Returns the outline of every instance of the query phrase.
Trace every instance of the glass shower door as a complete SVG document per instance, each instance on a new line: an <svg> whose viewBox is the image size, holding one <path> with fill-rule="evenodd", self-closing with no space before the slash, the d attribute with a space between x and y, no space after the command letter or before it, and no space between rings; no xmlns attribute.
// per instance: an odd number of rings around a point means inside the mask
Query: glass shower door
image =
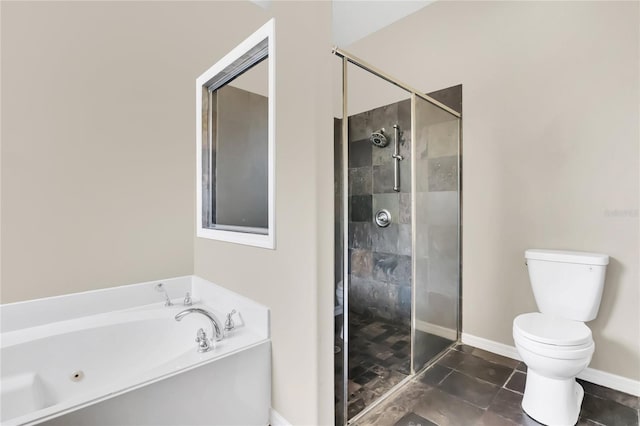
<svg viewBox="0 0 640 426"><path fill-rule="evenodd" d="M412 154L412 178L413 258L412 361L412 372L417 372L436 355L444 350L458 338L458 331L460 291L460 239L459 230L460 214L460 154L459 150L460 118L414 94L412 98L413 135Z"/></svg>

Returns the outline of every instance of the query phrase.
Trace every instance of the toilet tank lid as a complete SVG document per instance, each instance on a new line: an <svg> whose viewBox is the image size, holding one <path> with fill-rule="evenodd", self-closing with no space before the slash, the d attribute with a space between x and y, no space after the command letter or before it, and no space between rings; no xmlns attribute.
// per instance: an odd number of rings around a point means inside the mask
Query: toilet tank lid
<svg viewBox="0 0 640 426"><path fill-rule="evenodd" d="M532 260L540 260L556 262L597 265L607 265L609 262L609 256L604 254L575 251L556 250L538 249L529 249L525 251L525 258Z"/></svg>

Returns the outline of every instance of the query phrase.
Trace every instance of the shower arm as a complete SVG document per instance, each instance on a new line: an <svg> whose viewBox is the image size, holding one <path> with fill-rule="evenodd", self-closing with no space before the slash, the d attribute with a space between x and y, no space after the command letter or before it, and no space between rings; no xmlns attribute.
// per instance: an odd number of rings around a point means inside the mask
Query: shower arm
<svg viewBox="0 0 640 426"><path fill-rule="evenodd" d="M399 128L398 124L394 124L394 134L395 138L394 145L394 152L392 156L394 160L394 184L393 189L396 193L400 191L399 160L400 161L404 159L399 153Z"/></svg>

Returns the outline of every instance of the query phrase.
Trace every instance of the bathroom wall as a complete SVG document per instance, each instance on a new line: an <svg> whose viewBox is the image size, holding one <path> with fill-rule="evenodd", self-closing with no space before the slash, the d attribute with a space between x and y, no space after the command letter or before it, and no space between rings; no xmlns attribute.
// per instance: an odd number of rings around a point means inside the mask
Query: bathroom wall
<svg viewBox="0 0 640 426"><path fill-rule="evenodd" d="M334 422L333 378L334 234L333 127L331 49L331 2L272 2L266 13L276 18L276 250L271 250L197 238L195 242L195 273L271 307L271 326L273 345L273 406L290 423L298 425L328 425ZM213 63L219 56L214 55L208 58Z"/></svg>
<svg viewBox="0 0 640 426"><path fill-rule="evenodd" d="M436 2L345 49L426 92L460 83L464 86L463 155L463 332L512 346L512 319L520 313L537 310L522 257L527 248L551 248L603 252L612 256L598 318L589 323L597 346L590 367L637 380L640 376L640 300L639 169L639 6L637 2ZM380 56L380 52L394 52L400 47L411 55L395 55L393 62Z"/></svg>
<svg viewBox="0 0 640 426"><path fill-rule="evenodd" d="M333 420L332 239L333 184L332 169L330 2L273 2L267 10L248 2L2 2L2 302L7 302L195 273L271 307L274 409L294 424L331 424ZM277 118L276 151L276 251L199 239L195 240L195 78L272 17L276 16L276 104Z"/></svg>
<svg viewBox="0 0 640 426"><path fill-rule="evenodd" d="M359 313L365 313L392 322L409 324L411 311L411 111L410 99L349 116L348 124L349 138L349 215L350 283L349 308ZM391 157L394 150L394 124L400 125L400 153L405 159L400 162L400 192L394 192L394 165ZM381 209L387 209L391 215L391 224L383 228L376 225L373 219L375 212ZM371 133L385 128L388 145L382 148L373 145L369 139Z"/></svg>
<svg viewBox="0 0 640 426"><path fill-rule="evenodd" d="M194 202L194 80L221 55L235 45L231 38L242 39L265 21L263 10L250 4L200 2L194 3L16 2L2 2L1 34L2 62L2 303L6 303L193 273ZM221 14L244 17L212 26L210 17Z"/></svg>

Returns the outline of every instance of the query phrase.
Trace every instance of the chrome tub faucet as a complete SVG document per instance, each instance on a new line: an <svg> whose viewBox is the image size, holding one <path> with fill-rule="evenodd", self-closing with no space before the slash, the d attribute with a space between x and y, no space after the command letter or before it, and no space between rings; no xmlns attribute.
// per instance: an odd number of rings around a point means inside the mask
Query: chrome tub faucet
<svg viewBox="0 0 640 426"><path fill-rule="evenodd" d="M176 314L175 319L177 321L181 321L186 316L190 314L195 313L203 315L209 319L211 323L213 332L215 336L214 341L221 341L224 337L223 332L223 328L220 322L213 313L200 308L188 308ZM197 331L197 336L195 340L198 345L198 352L207 352L214 348L211 341L207 336L204 330L201 328Z"/></svg>

